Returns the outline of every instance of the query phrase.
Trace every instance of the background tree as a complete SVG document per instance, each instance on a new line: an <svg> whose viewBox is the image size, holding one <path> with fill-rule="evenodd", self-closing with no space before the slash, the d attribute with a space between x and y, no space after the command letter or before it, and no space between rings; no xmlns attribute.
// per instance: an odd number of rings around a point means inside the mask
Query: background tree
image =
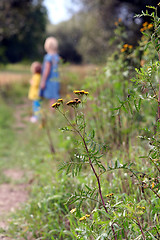
<svg viewBox="0 0 160 240"><path fill-rule="evenodd" d="M135 17L135 15L146 9L146 5L158 5L159 0L154 1L150 0L142 1L144 0L132 0L134 1L125 0L73 0L73 3L81 3L81 8L78 14L77 12L72 19L56 26L56 28L50 26L50 34L57 35L59 39L62 44L63 51L67 53L65 58L68 60L70 58L68 54L67 49L73 49L74 47L74 52L80 54L85 62L93 62L97 63L105 61L108 55L113 51L114 45L110 45L111 40L114 34L115 24L121 18L121 23L124 27L124 31L127 33L122 36L124 42L132 45L136 45L141 35L140 29L144 21L150 21L150 19L140 19ZM71 37L75 35L75 27L77 32L79 32L78 41L74 41L74 37ZM69 34L67 34L67 29L69 29ZM68 41L71 43L69 48ZM63 33L65 28L65 34ZM64 39L68 39L66 42ZM72 26L72 28L67 26Z"/></svg>
<svg viewBox="0 0 160 240"><path fill-rule="evenodd" d="M79 21L79 16L77 15L75 16L73 16L73 18L71 20L63 22L57 25L51 25L51 23L48 27L47 33L49 36L52 35L56 36L59 42L59 53L62 58L64 62L68 61L70 62L77 63L77 64L82 62L82 56L78 50L79 43L83 33L83 26L81 25L81 21Z"/></svg>
<svg viewBox="0 0 160 240"><path fill-rule="evenodd" d="M44 39L47 20L46 8L42 4L44 0L25 0L21 1L17 0L12 0L4 1L6 0L1 0L0 5L0 62L4 61L15 62L21 61L23 59L33 59L38 57L42 54L43 44Z"/></svg>

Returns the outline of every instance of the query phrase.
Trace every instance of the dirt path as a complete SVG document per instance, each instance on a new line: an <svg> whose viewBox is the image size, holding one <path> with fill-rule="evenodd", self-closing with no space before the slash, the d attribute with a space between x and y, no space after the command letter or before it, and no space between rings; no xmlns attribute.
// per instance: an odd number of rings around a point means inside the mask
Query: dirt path
<svg viewBox="0 0 160 240"><path fill-rule="evenodd" d="M28 184L23 184L19 182L21 182L23 177L24 177L24 173L22 170L16 169L9 169L5 171L4 170L4 175L10 179L11 181L11 183L5 183L0 185L0 228L7 230L7 218L8 214L14 211L21 206L22 203L26 202L28 198L27 185ZM0 240L3 239L10 239L5 236L6 235L0 234L0 235Z"/></svg>
<svg viewBox="0 0 160 240"><path fill-rule="evenodd" d="M0 184L0 229L7 231L8 226L9 214L13 212L17 209L21 207L21 205L27 201L28 197L28 193L27 189L28 185L27 183L24 183L25 172L23 170L19 169L7 169L2 173L9 179L9 183L4 183ZM15 114L15 123L14 128L19 134L24 129L29 118L28 116L23 116L25 111L28 106L28 102L26 100L25 103L20 105L16 107L14 114ZM5 234L0 234L0 240L13 240L3 235Z"/></svg>

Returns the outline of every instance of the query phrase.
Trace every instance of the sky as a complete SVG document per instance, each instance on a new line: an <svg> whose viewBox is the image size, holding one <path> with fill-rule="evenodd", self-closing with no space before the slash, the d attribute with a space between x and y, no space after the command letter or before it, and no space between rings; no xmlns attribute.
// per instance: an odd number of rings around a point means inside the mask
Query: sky
<svg viewBox="0 0 160 240"><path fill-rule="evenodd" d="M62 21L68 20L72 15L72 11L70 10L76 11L80 8L79 7L77 4L73 4L72 0L44 0L44 4L46 7L48 11L48 15L49 19L52 24L57 24L61 22Z"/></svg>

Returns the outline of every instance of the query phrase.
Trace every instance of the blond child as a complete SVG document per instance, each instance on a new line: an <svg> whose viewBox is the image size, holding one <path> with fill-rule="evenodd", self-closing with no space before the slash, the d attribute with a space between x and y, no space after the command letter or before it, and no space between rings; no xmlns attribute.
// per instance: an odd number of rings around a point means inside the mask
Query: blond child
<svg viewBox="0 0 160 240"><path fill-rule="evenodd" d="M32 100L32 110L33 114L31 118L30 117L30 121L34 123L35 121L36 123L39 118L40 114L40 102L39 91L41 76L41 72L42 66L41 68L41 63L37 62L33 62L31 66L32 77L30 81L30 86L28 96L29 99Z"/></svg>
<svg viewBox="0 0 160 240"><path fill-rule="evenodd" d="M58 65L60 58L58 54L58 42L56 38L52 37L48 37L45 42L44 47L44 48L47 53L44 57L42 69L42 76L40 88L40 96L50 100L50 105L51 105L56 102L57 99L60 98L60 93L59 95L60 87L59 78Z"/></svg>

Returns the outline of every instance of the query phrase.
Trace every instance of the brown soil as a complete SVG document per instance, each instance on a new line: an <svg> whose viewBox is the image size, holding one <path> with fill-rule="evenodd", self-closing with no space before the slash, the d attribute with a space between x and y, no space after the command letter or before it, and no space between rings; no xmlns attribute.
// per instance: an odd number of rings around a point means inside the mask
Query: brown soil
<svg viewBox="0 0 160 240"><path fill-rule="evenodd" d="M15 83L19 82L20 83L25 83L29 82L29 80L31 76L31 74L25 73L16 73L10 72L12 73L8 72L1 72L0 75L0 86L5 86L9 85L8 86Z"/></svg>
<svg viewBox="0 0 160 240"><path fill-rule="evenodd" d="M24 173L22 170L14 169L9 169L5 171L4 170L4 174L12 180L10 181L16 182L14 183L5 183L0 185L0 228L7 230L7 217L10 213L14 211L22 205L28 198L27 185L25 184L18 183L18 181L20 182L24 175ZM3 239L8 240L9 238L2 234L0 234L0 240Z"/></svg>

